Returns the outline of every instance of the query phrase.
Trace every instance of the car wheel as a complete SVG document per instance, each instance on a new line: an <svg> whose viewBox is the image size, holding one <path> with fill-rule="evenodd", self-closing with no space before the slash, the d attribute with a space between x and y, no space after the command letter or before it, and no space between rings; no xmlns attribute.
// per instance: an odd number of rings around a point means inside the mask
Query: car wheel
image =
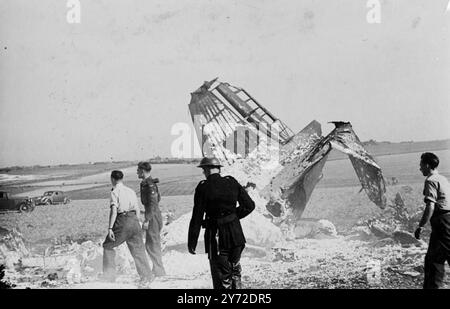
<svg viewBox="0 0 450 309"><path fill-rule="evenodd" d="M52 205L52 204L51 200L47 200L45 203L45 205Z"/></svg>
<svg viewBox="0 0 450 309"><path fill-rule="evenodd" d="M25 203L21 203L19 206L19 210L21 213L26 212L30 212L34 209L31 206Z"/></svg>

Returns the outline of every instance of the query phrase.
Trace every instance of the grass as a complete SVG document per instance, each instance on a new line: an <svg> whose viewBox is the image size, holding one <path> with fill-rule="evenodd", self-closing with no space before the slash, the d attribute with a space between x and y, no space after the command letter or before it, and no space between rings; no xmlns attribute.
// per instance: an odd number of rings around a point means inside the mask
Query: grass
<svg viewBox="0 0 450 309"><path fill-rule="evenodd" d="M164 180L160 183L158 185L160 192L163 196L189 195L193 194L196 186L201 179L200 174L198 177L194 177L188 176L184 178L181 175L181 179L177 181L169 180L164 181ZM110 185L106 185L98 187L67 192L72 200L97 199L104 199L109 197L109 193ZM140 189L140 181L136 180L137 181L129 181L125 184L132 188L138 193Z"/></svg>
<svg viewBox="0 0 450 309"><path fill-rule="evenodd" d="M421 152L446 150L450 149L450 139L446 139L444 140L425 141L417 142L403 142L397 143L383 142L369 143L364 146L366 150L374 156L396 155L400 154L415 153ZM329 159L332 160L337 159L341 159L346 157L346 155L334 149L330 154Z"/></svg>
<svg viewBox="0 0 450 309"><path fill-rule="evenodd" d="M63 239L67 237L74 239L90 239L104 236L108 218L108 209L109 185L96 188L69 192L69 196L74 200L68 205L40 206L31 214L9 213L0 214L0 226L6 228L19 228L27 240L33 243L43 242L47 243L55 239ZM334 223L340 233L345 233L359 221L377 216L383 211L370 202L364 192L358 193L360 188L357 178L349 160L328 161L324 170L324 177L314 191L304 213L305 218L327 219ZM191 210L193 190L202 176L199 170L192 165L161 165L154 168L153 174L161 180L159 185L162 195L161 208L163 212L172 212L177 217ZM407 205L411 210L416 209L422 204L422 194L423 178L420 174L417 167L417 154L406 154L377 158L382 168L386 177L393 175L398 178L399 184L395 186L388 186L387 198L392 200L397 192L401 192ZM448 176L450 172L450 159L446 156L450 153L448 150L440 153L441 159L441 173ZM134 175L128 175L129 179L126 184L137 191L139 187L139 180L132 180Z"/></svg>
<svg viewBox="0 0 450 309"><path fill-rule="evenodd" d="M7 229L11 229L16 228L22 233L27 242L34 246L47 245L54 242L81 241L91 239L97 239L106 235L108 223L109 209L108 199L97 199L95 200L81 200L73 201L67 205L59 205L39 206L31 213L8 212L0 214L0 226ZM176 218L189 211L192 207L192 196L177 196L175 197L163 197L160 205L162 212L171 212Z"/></svg>
<svg viewBox="0 0 450 309"><path fill-rule="evenodd" d="M165 196L188 195L193 194L195 188L199 181L203 179L201 172L194 165L188 164L168 165L164 164L154 165L152 174L160 180L159 186L161 194ZM421 153L412 153L389 156L384 156L376 158L377 161L382 168L383 174L389 181L393 176L397 179L400 185L414 185L423 183L423 178L418 169L418 160ZM348 158L328 161L325 165L323 172L324 176L322 180L318 183L317 188L331 188L360 187L359 182L354 170ZM70 191L67 192L72 200L101 199L108 198L110 185L103 179L99 179L100 183L106 183L102 186L85 189ZM450 178L450 150L436 151L441 159L441 163L439 169L441 174ZM35 185L31 184L27 186L14 186L6 188L13 194L16 194L41 189ZM126 183L138 193L139 187L140 180L136 179L135 175L127 175Z"/></svg>
<svg viewBox="0 0 450 309"><path fill-rule="evenodd" d="M47 244L56 241L96 239L104 236L107 226L109 210L107 199L97 199L93 200L76 200L67 205L60 205L38 206L33 213L22 213L12 212L0 214L0 226L8 229L17 228L22 232L26 240L35 245L42 243ZM317 188L314 192L302 217L307 218L327 219L335 224L338 232L346 234L352 226L362 220L377 216L383 211L369 201L365 193L358 193L359 187L349 187L347 188ZM163 196L160 205L162 212L171 212L175 219L191 210L193 205L193 195L180 195L178 196ZM399 186L388 187L388 199L394 199L396 192L401 192L409 209L416 209L422 204L421 193L421 185L405 186Z"/></svg>
<svg viewBox="0 0 450 309"><path fill-rule="evenodd" d="M38 206L32 213L23 213L9 212L0 216L0 226L8 229L17 228L24 236L27 241L33 244L36 244L41 242L48 243L68 237L74 239L91 238L100 236L104 234L108 223L108 207L107 200L89 200L85 201L74 201L67 205L60 205Z"/></svg>
<svg viewBox="0 0 450 309"><path fill-rule="evenodd" d="M419 170L419 165L420 153L408 153L389 156L383 156L375 158L382 170L384 177L389 180L393 177L397 178L397 179L401 185L423 184L424 179ZM323 179L318 183L318 187L329 188L333 188L355 186L359 186L359 182L354 170L348 158L346 158L341 160L327 161L324 167L323 173L324 175ZM450 178L450 150L444 150L435 152L440 158L439 170L441 174L449 178Z"/></svg>
<svg viewBox="0 0 450 309"><path fill-rule="evenodd" d="M0 169L0 173L16 175L30 175L49 176L45 179L52 179L58 176L66 176L57 179L64 180L72 179L84 176L92 175L117 169L122 169L131 166L132 162L118 162L116 163L109 163L87 164L62 165L54 166L38 166L22 167L18 169L2 168ZM28 183L30 184L42 181L42 179L39 180L25 181L21 183Z"/></svg>
<svg viewBox="0 0 450 309"><path fill-rule="evenodd" d="M124 182L138 193L140 185L140 181L136 175L135 167L129 165L120 167L119 165L115 166L101 165L94 171L90 165L88 171L81 171L76 169L64 171L67 173L72 172L71 176L56 179L55 184L46 186L48 190L53 189L64 190L72 200L99 199L108 198L110 186L109 177L103 173L107 172L114 168L121 169L125 175ZM202 171L197 168L195 164L154 164L152 170L152 176L160 179L159 187L162 194L167 196L193 194L195 188L199 181L203 179ZM31 182L11 183L0 184L0 190L5 190L9 192L13 195L45 189L43 186L36 181ZM96 187L74 190L65 190L63 186L56 185L56 182L60 184L69 179L76 180L75 183L91 184ZM54 170L56 175L61 170ZM80 178L85 176L91 176L87 178ZM93 172L97 171L97 175ZM50 179L46 179L45 182Z"/></svg>
<svg viewBox="0 0 450 309"><path fill-rule="evenodd" d="M360 187L347 187L345 188L317 188L313 193L303 215L304 218L308 218L325 219L331 221L336 227L339 233L345 234L357 223L370 218L376 217L383 213L384 211L372 203L368 198L364 192L358 193ZM392 201L397 193L400 192L405 202L408 211L412 212L418 209L423 203L422 190L422 184L415 184L411 185L401 185L391 186L387 188L387 194L388 201Z"/></svg>

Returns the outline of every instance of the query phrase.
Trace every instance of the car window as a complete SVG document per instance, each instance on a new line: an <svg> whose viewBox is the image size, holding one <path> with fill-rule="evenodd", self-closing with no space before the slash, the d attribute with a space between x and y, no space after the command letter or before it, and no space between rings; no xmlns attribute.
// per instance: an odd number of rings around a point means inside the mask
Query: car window
<svg viewBox="0 0 450 309"><path fill-rule="evenodd" d="M0 192L0 198L4 198L4 196L3 192Z"/></svg>

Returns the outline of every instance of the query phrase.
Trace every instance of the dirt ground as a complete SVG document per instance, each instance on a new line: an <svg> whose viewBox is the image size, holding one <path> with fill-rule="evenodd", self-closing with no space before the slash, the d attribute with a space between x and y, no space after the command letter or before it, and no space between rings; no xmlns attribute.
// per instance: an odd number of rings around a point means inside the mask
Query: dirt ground
<svg viewBox="0 0 450 309"><path fill-rule="evenodd" d="M417 247L407 248L397 245L379 246L374 242L357 241L340 237L336 239L323 239L317 240L303 239L291 243L292 249L296 252L296 256L290 260L278 260L269 255L263 257L254 255L251 249L245 249L241 262L243 269L243 287L257 289L363 289L416 289L421 288L423 277L421 266L426 249ZM115 283L100 282L95 275L82 277L78 282L68 282L63 268L52 267L49 261L47 266L22 267L13 272L8 272L6 278L18 288L138 288L138 278L131 261L131 268L119 275ZM172 250L164 253L163 260L168 276L155 280L151 285L152 289L165 288L173 289L195 288L212 288L208 262L206 255L200 252L196 255L191 255L186 252ZM90 264L96 271L101 271L101 256Z"/></svg>

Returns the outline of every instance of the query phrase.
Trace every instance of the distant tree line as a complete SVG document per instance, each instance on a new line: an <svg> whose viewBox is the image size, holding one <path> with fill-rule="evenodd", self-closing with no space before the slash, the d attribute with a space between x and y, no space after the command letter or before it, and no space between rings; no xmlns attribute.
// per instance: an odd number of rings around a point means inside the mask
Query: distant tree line
<svg viewBox="0 0 450 309"><path fill-rule="evenodd" d="M149 161L150 163L155 164L192 164L199 163L201 159L202 158L170 158L166 157L162 158L163 157L155 156L157 157L150 158Z"/></svg>
<svg viewBox="0 0 450 309"><path fill-rule="evenodd" d="M362 142L363 146L369 146L383 144L391 144L391 142L387 141L383 141L379 142L375 140L371 139L370 140Z"/></svg>
<svg viewBox="0 0 450 309"><path fill-rule="evenodd" d="M26 169L33 169L46 168L53 167L50 165L35 165L31 166L15 166L0 168L0 172L7 173L13 171L18 171Z"/></svg>

